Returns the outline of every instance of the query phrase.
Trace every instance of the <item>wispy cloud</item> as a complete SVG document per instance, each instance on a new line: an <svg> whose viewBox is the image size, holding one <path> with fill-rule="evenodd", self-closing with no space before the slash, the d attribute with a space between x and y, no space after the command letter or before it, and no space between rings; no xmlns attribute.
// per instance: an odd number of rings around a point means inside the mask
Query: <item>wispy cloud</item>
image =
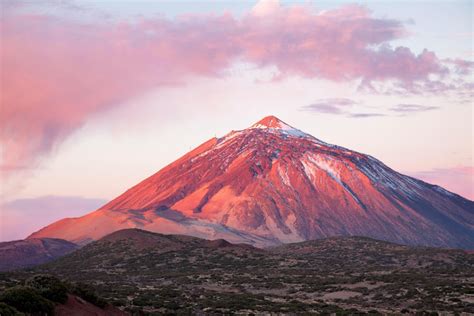
<svg viewBox="0 0 474 316"><path fill-rule="evenodd" d="M431 51L425 50L418 54L405 47L392 47L390 42L409 35L402 21L376 17L364 6L351 5L319 12L308 6L296 5L282 6L276 1L262 1L253 10L239 18L228 13L221 15L185 15L170 20L163 17L139 18L133 21L112 19L99 21L84 18L88 11L79 10L82 20L47 14L55 10L39 10L36 5L26 11L29 1L20 6L5 6L2 15L2 45L0 50L2 65L2 76L9 79L2 82L0 129L0 141L3 148L2 166L28 165L58 145L92 116L115 106L136 95L161 86L183 83L193 75L219 77L236 61L244 61L263 68L269 66L276 68L279 78L294 76L325 79L338 82L360 80L363 86L374 88L377 83L396 83L402 91L410 92L447 90L453 87L430 77L447 78L451 69ZM337 107L320 105L314 109L337 112L343 105L339 103ZM378 113L350 114L360 117ZM50 1L53 5L64 1Z"/></svg>
<svg viewBox="0 0 474 316"><path fill-rule="evenodd" d="M380 111L374 112L369 110L373 108L368 107L362 103L348 98L329 98L325 99L320 99L311 104L300 107L300 110L318 113L343 116L351 118L369 118L374 117L397 116L404 116L421 112L425 112L440 109L436 106L428 106L417 104L398 104L393 106L388 109L388 112L383 112L384 108L380 106Z"/></svg>
<svg viewBox="0 0 474 316"><path fill-rule="evenodd" d="M333 114L346 114L348 108L358 103L353 100L346 98L328 98L326 99L320 99L311 104L301 107L301 110L304 110L313 112Z"/></svg>
<svg viewBox="0 0 474 316"><path fill-rule="evenodd" d="M380 113L353 113L346 115L353 118L361 118L378 117L382 117L387 115Z"/></svg>
<svg viewBox="0 0 474 316"><path fill-rule="evenodd" d="M370 112L356 112L356 110L364 110L365 106L361 103L357 101L347 98L329 98L325 99L321 99L317 100L313 103L305 106L300 107L300 110L307 111L315 113L320 113L325 114L338 115L347 117L352 118L360 118L381 117L386 115L382 113ZM359 109L353 109L358 105Z"/></svg>
<svg viewBox="0 0 474 316"><path fill-rule="evenodd" d="M439 107L437 106L428 106L416 104L398 104L390 108L390 111L405 114L423 112L435 110L439 109Z"/></svg>

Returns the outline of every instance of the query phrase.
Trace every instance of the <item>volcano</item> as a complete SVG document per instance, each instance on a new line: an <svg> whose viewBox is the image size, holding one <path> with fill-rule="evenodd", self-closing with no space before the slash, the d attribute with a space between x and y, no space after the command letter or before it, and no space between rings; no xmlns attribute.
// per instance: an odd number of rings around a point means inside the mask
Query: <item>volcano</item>
<svg viewBox="0 0 474 316"><path fill-rule="evenodd" d="M373 157L324 142L289 125L273 116L267 116L247 129L231 132L221 138L212 138L95 211L79 218L67 218L54 223L33 234L28 238L60 238L82 245L124 228L138 228L166 234L181 234L210 239L224 239L236 243L247 243L260 247L337 236L364 236L403 244L474 249L474 202L439 187L396 172Z"/></svg>

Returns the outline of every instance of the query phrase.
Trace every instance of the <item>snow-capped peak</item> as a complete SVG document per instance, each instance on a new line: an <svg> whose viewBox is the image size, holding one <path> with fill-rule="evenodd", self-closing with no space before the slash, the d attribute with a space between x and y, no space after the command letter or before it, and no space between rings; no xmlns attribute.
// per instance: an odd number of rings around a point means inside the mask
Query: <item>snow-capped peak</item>
<svg viewBox="0 0 474 316"><path fill-rule="evenodd" d="M276 117L272 115L265 117L250 127L250 129L262 129L270 131L278 131L293 136L304 137L309 135L287 124Z"/></svg>
<svg viewBox="0 0 474 316"><path fill-rule="evenodd" d="M269 128L276 129L282 129L286 130L291 129L296 129L285 123L276 117L272 115L265 117L250 127L252 128L256 128L265 129Z"/></svg>
<svg viewBox="0 0 474 316"><path fill-rule="evenodd" d="M56 237L80 243L98 239L118 229L136 227L162 233L185 234L213 239L222 238L264 247L282 243L342 235L354 234L401 243L442 247L463 247L474 250L472 230L474 202L396 172L374 158L337 146L327 144L286 124L270 115L248 129L232 132L221 138L209 140L96 211L83 217L64 219L34 233L29 238ZM443 222L440 218L450 219Z"/></svg>

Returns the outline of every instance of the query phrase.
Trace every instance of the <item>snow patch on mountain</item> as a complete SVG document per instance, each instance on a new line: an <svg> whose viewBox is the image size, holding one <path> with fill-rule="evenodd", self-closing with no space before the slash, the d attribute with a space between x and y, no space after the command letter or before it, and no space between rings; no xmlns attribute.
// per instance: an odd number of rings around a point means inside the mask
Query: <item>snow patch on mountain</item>
<svg viewBox="0 0 474 316"><path fill-rule="evenodd" d="M357 204L364 206L361 202L354 194L347 184L342 181L340 176L339 169L337 166L337 163L341 163L343 162L338 162L334 159L329 157L316 154L317 155L308 154L305 159L302 160L306 172L310 174L313 181L316 172L314 169L315 167L320 169L324 171L337 183L352 197Z"/></svg>
<svg viewBox="0 0 474 316"><path fill-rule="evenodd" d="M267 132L276 133L282 134L286 136L301 137L309 137L309 135L285 123L277 118L273 116L269 116L264 118L255 124L250 127L250 129L259 129L263 130Z"/></svg>
<svg viewBox="0 0 474 316"><path fill-rule="evenodd" d="M233 131L218 140L218 142L214 148L212 149L218 149L222 147L232 140L243 134L243 131Z"/></svg>
<svg viewBox="0 0 474 316"><path fill-rule="evenodd" d="M339 183L341 184L340 176L339 175L339 171L335 165L334 161L332 159L326 158L320 155L308 155L307 158L311 163L315 165L319 168L325 171L335 180Z"/></svg>
<svg viewBox="0 0 474 316"><path fill-rule="evenodd" d="M283 183L287 186L291 187L291 186L290 180L287 173L287 169L284 170L282 166L278 166L278 173Z"/></svg>

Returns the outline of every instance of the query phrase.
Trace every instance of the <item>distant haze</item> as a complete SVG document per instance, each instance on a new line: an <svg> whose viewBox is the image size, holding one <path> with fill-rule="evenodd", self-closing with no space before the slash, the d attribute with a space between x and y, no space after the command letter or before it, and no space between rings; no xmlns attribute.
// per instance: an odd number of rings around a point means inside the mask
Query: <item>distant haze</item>
<svg viewBox="0 0 474 316"><path fill-rule="evenodd" d="M78 197L56 196L45 196L36 198L14 200L0 205L0 241L5 241L22 239L37 230L50 223L63 218L81 216L98 208L102 205L106 203L106 200L100 199Z"/></svg>

